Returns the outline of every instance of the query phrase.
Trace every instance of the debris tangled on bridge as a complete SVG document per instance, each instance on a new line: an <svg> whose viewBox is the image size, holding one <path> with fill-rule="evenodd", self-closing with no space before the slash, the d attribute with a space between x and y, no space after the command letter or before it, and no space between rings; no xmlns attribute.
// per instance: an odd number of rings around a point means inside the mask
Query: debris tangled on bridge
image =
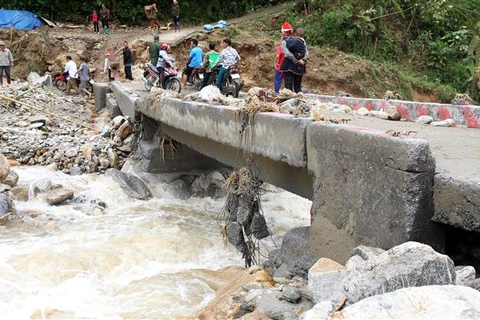
<svg viewBox="0 0 480 320"><path fill-rule="evenodd" d="M261 209L260 194L260 187L263 182L259 179L257 174L250 168L244 167L231 173L226 183L228 194L225 205L218 217L218 221L221 226L222 232L230 244L240 251L245 262L245 267L260 263L259 239L260 240L270 235L266 222Z"/></svg>

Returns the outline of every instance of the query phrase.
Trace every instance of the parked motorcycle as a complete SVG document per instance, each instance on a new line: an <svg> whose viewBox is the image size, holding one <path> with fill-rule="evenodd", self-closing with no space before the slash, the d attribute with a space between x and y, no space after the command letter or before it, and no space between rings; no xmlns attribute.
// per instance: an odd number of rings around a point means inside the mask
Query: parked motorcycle
<svg viewBox="0 0 480 320"><path fill-rule="evenodd" d="M59 90L64 91L66 90L68 73L63 73L61 74L55 78L55 85ZM87 84L87 91L91 93L93 92L93 84L94 82L91 78ZM77 84L77 88L80 84L80 79L78 78L76 80Z"/></svg>
<svg viewBox="0 0 480 320"><path fill-rule="evenodd" d="M233 66L228 68L227 72L225 72L223 78L222 83L220 88L220 92L228 97L230 95L236 98L238 98L240 90L243 86L243 81L241 80L239 71L237 66ZM215 85L217 76L221 66L216 66L218 67L213 68L209 79L207 84ZM202 77L203 80L203 74Z"/></svg>
<svg viewBox="0 0 480 320"><path fill-rule="evenodd" d="M143 79L146 90L150 92L151 88L154 86L160 87L180 93L181 89L181 83L177 76L177 70L174 63L174 59L166 61L164 69L164 79L162 84L155 82L159 77L159 73L157 67L149 63L146 64Z"/></svg>

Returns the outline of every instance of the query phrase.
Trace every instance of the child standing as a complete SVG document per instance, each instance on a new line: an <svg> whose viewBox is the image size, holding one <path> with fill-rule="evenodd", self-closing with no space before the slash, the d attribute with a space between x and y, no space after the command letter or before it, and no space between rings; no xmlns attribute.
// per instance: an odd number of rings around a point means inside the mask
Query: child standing
<svg viewBox="0 0 480 320"><path fill-rule="evenodd" d="M94 33L99 33L99 28L98 15L96 11L97 10L93 10L92 17L94 28Z"/></svg>

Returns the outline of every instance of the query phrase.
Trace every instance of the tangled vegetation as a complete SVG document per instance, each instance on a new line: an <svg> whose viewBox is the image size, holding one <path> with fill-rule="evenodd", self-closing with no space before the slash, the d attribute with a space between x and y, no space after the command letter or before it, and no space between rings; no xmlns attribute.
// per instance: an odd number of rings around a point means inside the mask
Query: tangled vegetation
<svg viewBox="0 0 480 320"><path fill-rule="evenodd" d="M107 7L111 9L111 18L121 23L136 25L145 22L144 6L153 2L150 0L95 0L73 1L66 3L60 0L9 0L4 6L5 9L28 10L49 19L59 21L82 22L90 16L93 9L98 9L103 2ZM184 0L179 1L181 13L182 21L195 24L208 23L241 15L256 8L277 3L279 1L263 0L235 0L231 1L221 0L211 0L207 1L197 0ZM158 18L167 20L171 20L172 0L156 0L154 1L159 9Z"/></svg>

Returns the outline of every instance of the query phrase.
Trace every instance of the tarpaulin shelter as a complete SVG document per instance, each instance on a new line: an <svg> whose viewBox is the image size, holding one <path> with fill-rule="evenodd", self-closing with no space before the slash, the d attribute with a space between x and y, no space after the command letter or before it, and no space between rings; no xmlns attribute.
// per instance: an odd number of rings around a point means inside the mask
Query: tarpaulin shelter
<svg viewBox="0 0 480 320"><path fill-rule="evenodd" d="M28 11L12 10L8 10L0 9L0 28L10 28L12 24L14 29L30 30L41 27L45 24L38 16L33 13Z"/></svg>

